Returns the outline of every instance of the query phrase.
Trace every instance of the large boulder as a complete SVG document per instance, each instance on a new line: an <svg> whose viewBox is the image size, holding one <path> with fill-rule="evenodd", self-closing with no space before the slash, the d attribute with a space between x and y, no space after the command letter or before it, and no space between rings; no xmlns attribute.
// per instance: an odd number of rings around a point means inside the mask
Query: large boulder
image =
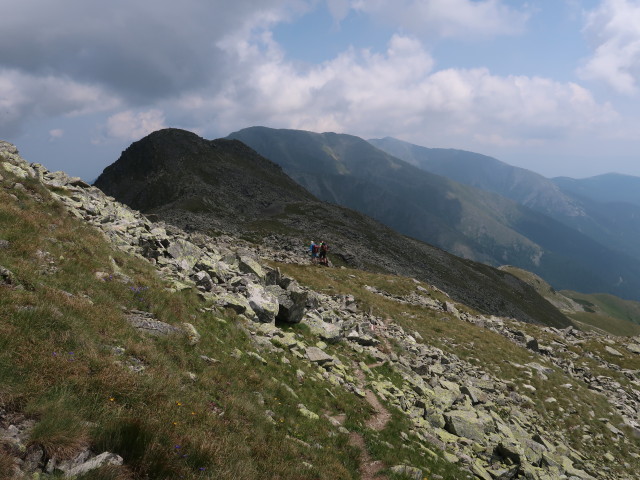
<svg viewBox="0 0 640 480"><path fill-rule="evenodd" d="M445 413L444 415L446 423L446 430L451 433L459 437L464 437L479 443L483 442L485 435L485 427L483 423L479 418L475 411L471 410L455 410Z"/></svg>
<svg viewBox="0 0 640 480"><path fill-rule="evenodd" d="M274 323L279 311L279 307L278 298L260 285L256 284L250 284L247 288L247 298L249 305L256 315L260 322L269 323Z"/></svg>
<svg viewBox="0 0 640 480"><path fill-rule="evenodd" d="M185 240L179 238L172 241L166 249L167 253L173 258L176 264L181 266L185 270L191 270L202 256L203 251L191 243Z"/></svg>
<svg viewBox="0 0 640 480"><path fill-rule="evenodd" d="M306 311L307 296L306 292L291 290L293 291L288 291L276 285L266 287L267 291L276 296L279 304L279 308L276 320L291 323L300 323L303 318Z"/></svg>

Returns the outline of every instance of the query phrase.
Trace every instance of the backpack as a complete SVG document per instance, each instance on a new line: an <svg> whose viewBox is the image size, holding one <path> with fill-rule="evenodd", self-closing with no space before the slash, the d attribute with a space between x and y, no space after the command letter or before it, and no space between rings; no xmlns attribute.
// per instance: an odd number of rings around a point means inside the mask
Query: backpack
<svg viewBox="0 0 640 480"><path fill-rule="evenodd" d="M321 247L321 249L323 252L327 252L328 250L328 246L327 244L323 244Z"/></svg>
<svg viewBox="0 0 640 480"><path fill-rule="evenodd" d="M314 244L312 248L312 253L318 253L319 249L318 245L316 244Z"/></svg>

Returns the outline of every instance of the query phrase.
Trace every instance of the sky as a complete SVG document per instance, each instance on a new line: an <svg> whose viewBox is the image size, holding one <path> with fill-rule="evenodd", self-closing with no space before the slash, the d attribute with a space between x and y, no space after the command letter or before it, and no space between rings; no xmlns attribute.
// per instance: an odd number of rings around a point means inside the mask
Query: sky
<svg viewBox="0 0 640 480"><path fill-rule="evenodd" d="M0 0L0 138L15 144L26 159L91 181L133 142L158 129L168 127L184 128L212 140L253 125L353 134L366 139L389 136L427 147L462 149L482 153L547 176L585 177L611 172L640 176L640 0L134 0Z"/></svg>

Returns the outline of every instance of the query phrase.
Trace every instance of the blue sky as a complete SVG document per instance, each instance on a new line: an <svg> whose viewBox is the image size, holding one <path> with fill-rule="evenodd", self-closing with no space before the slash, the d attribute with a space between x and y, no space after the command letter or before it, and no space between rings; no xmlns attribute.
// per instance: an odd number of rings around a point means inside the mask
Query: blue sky
<svg viewBox="0 0 640 480"><path fill-rule="evenodd" d="M100 3L83 0L0 0L0 138L15 143L27 159L92 180L132 142L157 129L169 126L188 129L208 138L217 138L251 125L347 133L367 138L391 136L429 147L459 148L483 153L548 176L586 177L612 171L640 176L640 0L244 0L224 1L114 0Z"/></svg>

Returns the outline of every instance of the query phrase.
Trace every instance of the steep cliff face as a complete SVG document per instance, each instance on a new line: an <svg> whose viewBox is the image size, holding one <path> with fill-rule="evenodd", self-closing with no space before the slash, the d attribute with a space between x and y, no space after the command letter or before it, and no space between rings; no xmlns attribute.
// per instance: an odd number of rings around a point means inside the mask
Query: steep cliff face
<svg viewBox="0 0 640 480"><path fill-rule="evenodd" d="M0 363L4 379L0 405L0 466L13 477L38 474L41 478L95 474L103 478L268 478L299 479L301 475L321 479L374 478L375 474L448 479L631 479L640 467L638 373L640 362L640 337L630 339L524 324L510 319L482 315L428 283L397 276L311 265L304 248L281 248L280 244L256 245L231 236L210 237L154 222L77 179L24 162L13 147L0 143L0 293L0 329L4 332Z"/></svg>
<svg viewBox="0 0 640 480"><path fill-rule="evenodd" d="M529 286L510 275L485 265L457 257L425 243L403 236L363 214L318 200L284 174L278 166L262 157L238 141L224 140L207 141L189 132L168 128L154 133L131 145L114 164L106 169L96 182L97 186L120 201L178 226L207 233L226 232L259 242L287 244L294 248L309 244L310 240L325 240L330 243L335 260L349 266L412 276L436 285L449 293L452 297L488 314L511 316L526 321L558 326L567 326L567 319Z"/></svg>

